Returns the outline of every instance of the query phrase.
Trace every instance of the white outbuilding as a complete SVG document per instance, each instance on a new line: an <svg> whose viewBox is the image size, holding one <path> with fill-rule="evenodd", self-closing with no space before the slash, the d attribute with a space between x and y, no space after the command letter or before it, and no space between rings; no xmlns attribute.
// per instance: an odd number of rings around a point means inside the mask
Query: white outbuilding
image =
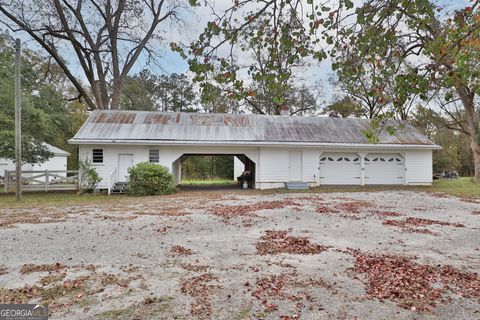
<svg viewBox="0 0 480 320"><path fill-rule="evenodd" d="M43 171L47 170L52 171L67 171L67 160L70 153L61 149L46 143L44 143L45 147L54 155L50 159L42 163L36 164L22 164L22 171ZM12 160L4 158L0 158L0 176L4 175L5 170L11 171L15 171L15 164ZM26 178L27 177L32 174L25 174Z"/></svg>
<svg viewBox="0 0 480 320"><path fill-rule="evenodd" d="M396 132L393 136L381 131L378 144L369 143L364 134L370 127L369 119L318 117L284 116L245 114L167 113L159 112L97 110L92 113L70 143L79 145L79 160L89 161L103 179L99 188L109 189L117 182L126 182L128 168L140 162L158 163L168 168L180 184L181 180L181 163L186 157L194 155L234 155L251 174L250 187L259 189L280 188L288 184L312 187L326 185L428 185L432 183L432 150L440 148L408 123L391 120L388 124L397 127Z"/></svg>

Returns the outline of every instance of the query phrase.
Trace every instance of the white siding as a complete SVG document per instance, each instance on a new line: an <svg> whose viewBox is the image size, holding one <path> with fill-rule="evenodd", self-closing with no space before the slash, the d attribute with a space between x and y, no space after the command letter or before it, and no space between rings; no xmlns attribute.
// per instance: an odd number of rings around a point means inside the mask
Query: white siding
<svg viewBox="0 0 480 320"><path fill-rule="evenodd" d="M277 182L284 183L289 181L289 149L285 148L276 148L260 147L260 166L256 166L260 169L258 182L267 183L273 182Z"/></svg>
<svg viewBox="0 0 480 320"><path fill-rule="evenodd" d="M405 152L406 174L406 183L410 185L427 185L431 184L433 179L432 174L432 150L413 150Z"/></svg>
<svg viewBox="0 0 480 320"><path fill-rule="evenodd" d="M236 157L234 157L234 173L233 180L236 180L245 170L245 166L243 162Z"/></svg>
<svg viewBox="0 0 480 320"><path fill-rule="evenodd" d="M133 154L133 165L149 161L149 148L159 148L159 164L167 167L178 180L181 173L181 169L176 161L184 154L244 154L257 164L258 162L258 148L238 147L190 147L168 146L157 146L151 145L147 146L115 145L80 145L79 150L79 157L81 161L89 160L91 163L92 155L92 150L99 148L104 149L103 153L104 159L102 164L92 163L92 167L95 169L102 179L98 187L103 189L108 187L110 181L110 186L118 180L118 175L110 179L112 172L118 168L118 154ZM258 180L258 168L256 171L256 180Z"/></svg>
<svg viewBox="0 0 480 320"><path fill-rule="evenodd" d="M47 161L41 164L34 164L36 165L26 164L22 165L22 171L42 171L46 170L55 171L62 171L67 170L67 155L55 155ZM11 171L15 170L15 163L9 159L5 159L1 158L0 161L0 176L3 176L6 169L7 170ZM25 176L30 176L33 174L25 174ZM61 174L64 176L66 174Z"/></svg>

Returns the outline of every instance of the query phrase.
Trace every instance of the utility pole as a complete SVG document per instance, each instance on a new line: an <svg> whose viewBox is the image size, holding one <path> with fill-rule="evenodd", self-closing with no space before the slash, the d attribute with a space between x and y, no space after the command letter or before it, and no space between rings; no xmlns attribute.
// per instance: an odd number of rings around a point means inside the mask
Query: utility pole
<svg viewBox="0 0 480 320"><path fill-rule="evenodd" d="M15 68L15 146L16 150L15 154L16 164L16 198L17 202L22 200L22 187L21 178L22 156L21 125L21 80L20 75L21 65L20 67L21 59L21 41L17 38L15 41L16 56L15 54L16 61Z"/></svg>

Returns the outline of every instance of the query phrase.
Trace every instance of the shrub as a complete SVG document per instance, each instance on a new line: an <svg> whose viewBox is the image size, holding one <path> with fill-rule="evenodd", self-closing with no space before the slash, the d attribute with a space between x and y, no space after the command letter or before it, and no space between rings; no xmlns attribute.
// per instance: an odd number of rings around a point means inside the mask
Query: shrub
<svg viewBox="0 0 480 320"><path fill-rule="evenodd" d="M95 169L91 167L90 161L79 161L79 179L80 193L92 193L98 185L102 180L102 179L98 174Z"/></svg>
<svg viewBox="0 0 480 320"><path fill-rule="evenodd" d="M127 194L139 196L168 194L175 192L175 184L174 179L166 167L152 163L144 162L138 164L135 166L128 169L129 176L128 179L126 189Z"/></svg>

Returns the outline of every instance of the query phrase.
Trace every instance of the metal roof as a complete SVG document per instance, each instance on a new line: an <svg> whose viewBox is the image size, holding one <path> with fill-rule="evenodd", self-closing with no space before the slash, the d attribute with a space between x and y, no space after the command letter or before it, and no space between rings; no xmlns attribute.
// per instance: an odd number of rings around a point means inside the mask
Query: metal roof
<svg viewBox="0 0 480 320"><path fill-rule="evenodd" d="M363 133L369 128L369 119L293 116L282 116L247 114L172 113L135 111L97 110L92 112L84 124L70 142L75 143L129 142L183 142L187 141L192 143L237 144L275 143L290 144L302 143L317 144L369 144ZM389 125L395 125L399 128L394 136L384 132L379 133L379 144L400 145L418 145L438 147L409 123L390 120ZM400 122L403 126L399 127Z"/></svg>

